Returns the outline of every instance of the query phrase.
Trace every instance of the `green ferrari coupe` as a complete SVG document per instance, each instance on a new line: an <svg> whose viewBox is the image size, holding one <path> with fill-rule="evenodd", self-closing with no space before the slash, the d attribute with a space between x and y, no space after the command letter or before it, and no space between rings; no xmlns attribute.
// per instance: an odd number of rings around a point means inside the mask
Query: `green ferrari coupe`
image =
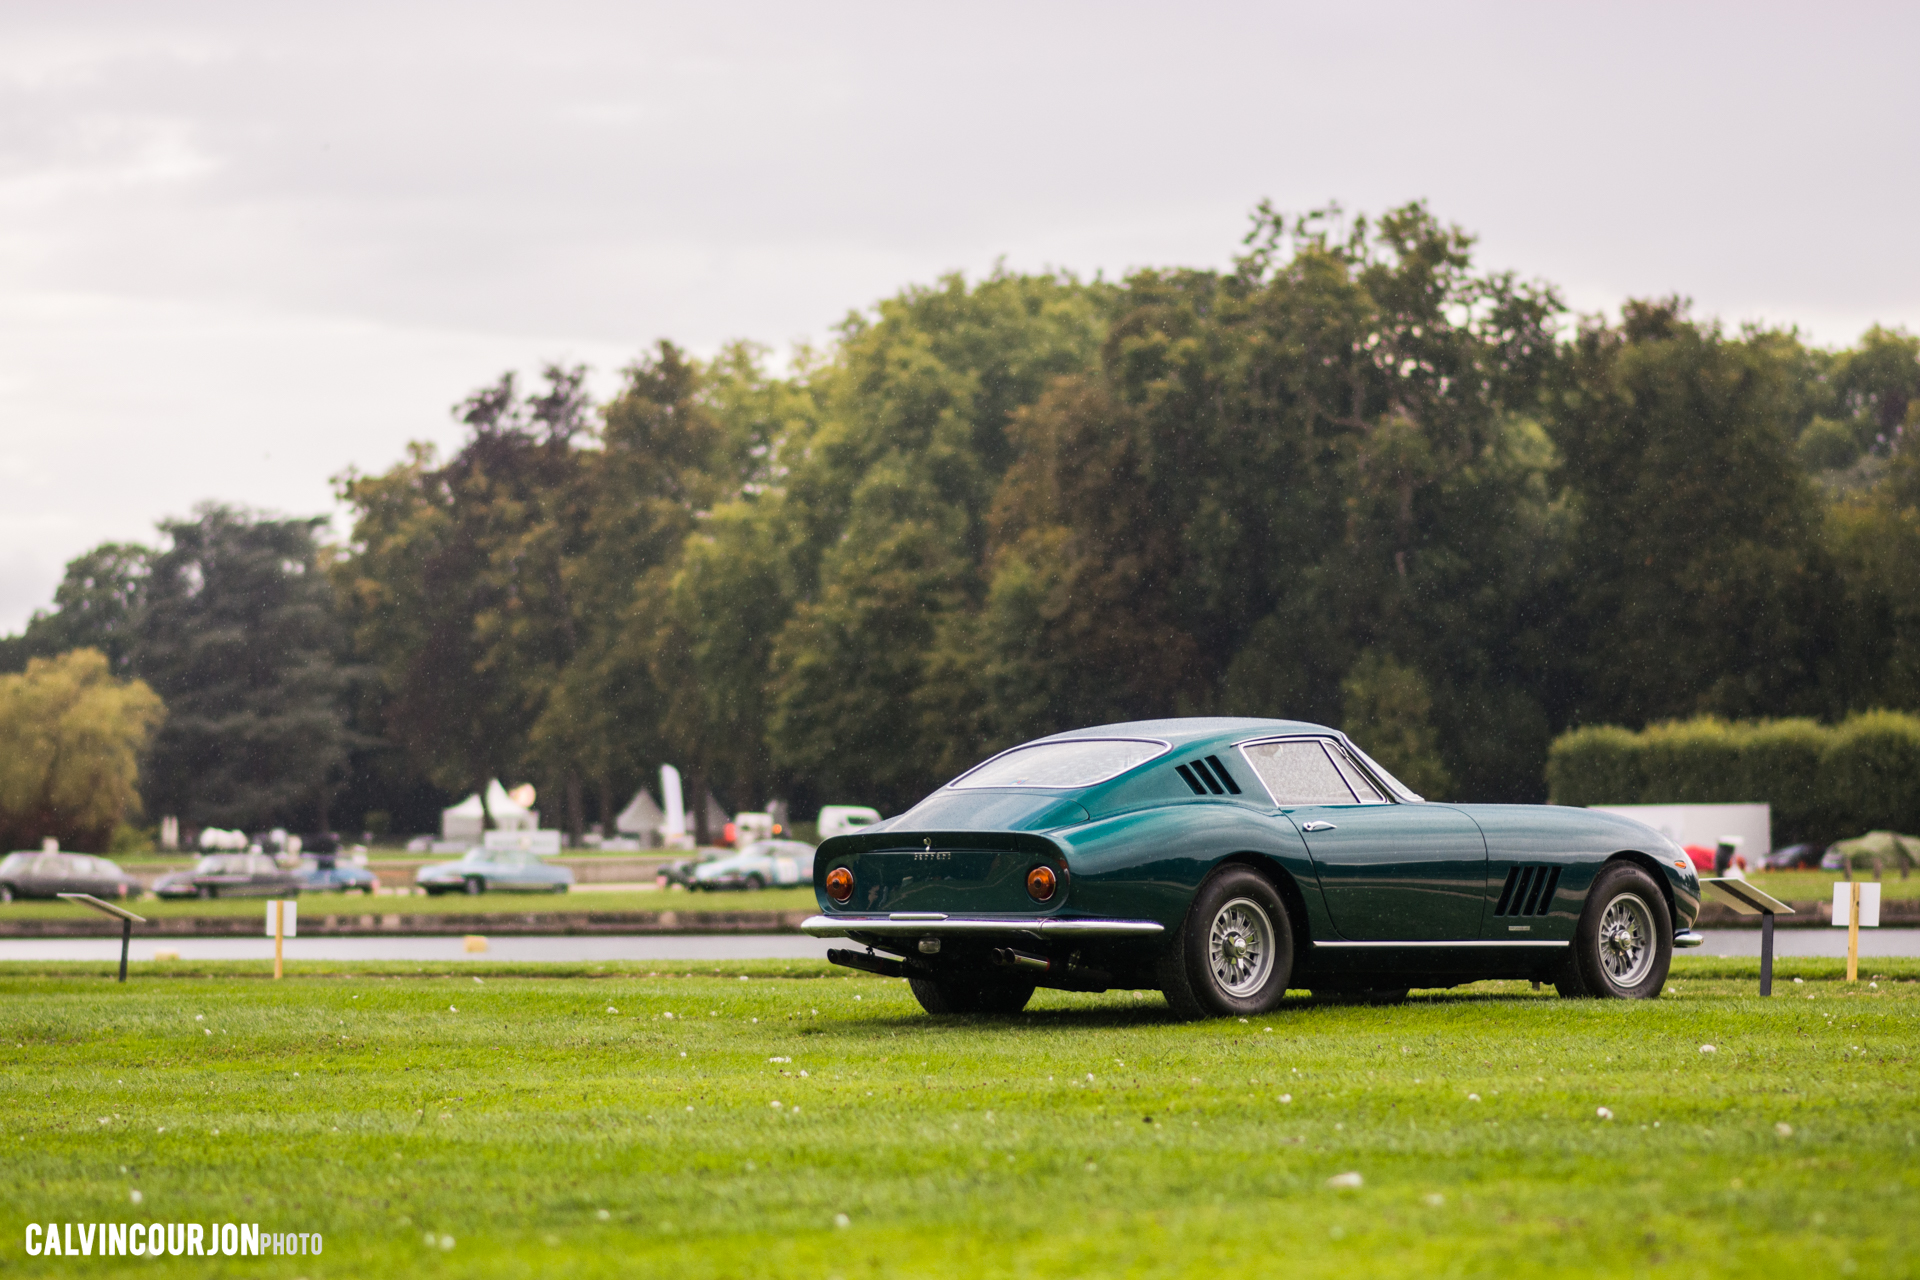
<svg viewBox="0 0 1920 1280"><path fill-rule="evenodd" d="M1017 1012L1039 986L1082 991L1155 987L1184 1017L1246 1015L1272 1010L1291 987L1325 998L1397 1000L1409 991L1497 978L1552 982L1563 997L1653 998L1663 988L1674 948L1698 945L1699 880L1687 855L1668 838L1633 820L1575 807L1436 803L1412 793L1343 734L1314 724L1278 720L1211 718L1136 722L1065 732L1016 747L981 763L895 818L821 843L813 867L820 913L802 926L812 936L845 938L866 948L830 950L834 963L905 979L929 1013Z"/></svg>

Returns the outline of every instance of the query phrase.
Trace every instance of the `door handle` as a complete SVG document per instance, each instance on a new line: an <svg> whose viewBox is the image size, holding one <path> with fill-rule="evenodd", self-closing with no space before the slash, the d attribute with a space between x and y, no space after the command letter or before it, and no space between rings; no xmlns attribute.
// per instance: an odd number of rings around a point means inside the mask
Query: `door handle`
<svg viewBox="0 0 1920 1280"><path fill-rule="evenodd" d="M1310 821L1302 824L1301 829L1305 832L1314 832L1337 829L1335 824L1323 821Z"/></svg>

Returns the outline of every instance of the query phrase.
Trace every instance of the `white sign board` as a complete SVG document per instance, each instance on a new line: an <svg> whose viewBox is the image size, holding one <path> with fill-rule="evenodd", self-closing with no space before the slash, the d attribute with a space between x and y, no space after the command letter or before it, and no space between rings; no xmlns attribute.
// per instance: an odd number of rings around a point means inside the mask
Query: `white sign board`
<svg viewBox="0 0 1920 1280"><path fill-rule="evenodd" d="M266 904L265 937L272 938L276 936L276 910L284 908L284 915L280 923L279 937L297 937L297 900L268 900Z"/></svg>
<svg viewBox="0 0 1920 1280"><path fill-rule="evenodd" d="M1859 927L1879 927L1881 884L1873 882L1843 882L1833 884L1832 925L1845 928L1851 924L1851 903L1852 891L1857 887L1859 894L1860 916Z"/></svg>
<svg viewBox="0 0 1920 1280"><path fill-rule="evenodd" d="M1723 836L1736 835L1742 838L1741 852L1753 867L1759 858L1772 850L1771 815L1769 803L1747 804L1694 804L1591 806L1595 811L1615 814L1640 821L1683 846L1694 845L1714 848Z"/></svg>

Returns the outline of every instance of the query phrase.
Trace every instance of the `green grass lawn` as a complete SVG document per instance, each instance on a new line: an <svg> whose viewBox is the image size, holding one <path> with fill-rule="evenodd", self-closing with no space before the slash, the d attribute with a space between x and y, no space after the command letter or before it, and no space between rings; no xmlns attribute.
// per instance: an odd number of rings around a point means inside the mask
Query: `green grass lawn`
<svg viewBox="0 0 1920 1280"><path fill-rule="evenodd" d="M637 1276L1409 1276L1913 1274L1920 1269L1920 1103L1914 1088L1920 1028L1920 961L1869 961L1878 987L1845 985L1832 961L1783 961L1779 997L1758 1000L1749 962L1682 957L1665 998L1642 1004L1561 1001L1517 983L1487 984L1384 1008L1295 1003L1252 1021L1171 1022L1159 996L1043 994L1018 1018L928 1018L901 984L799 961L707 967L298 964L276 985L255 964L140 966L124 988L90 965L0 966L0 1175L9 1221L0 1237L0 1269L10 1274ZM322 1257L65 1259L24 1256L27 1222L132 1220L260 1222L266 1230L324 1232Z"/></svg>
<svg viewBox="0 0 1920 1280"><path fill-rule="evenodd" d="M299 895L303 919L331 915L433 914L670 911L685 913L814 910L818 907L811 887L757 891L705 892L665 891L611 892L450 894L441 896L369 897L361 894L309 893ZM247 916L264 918L263 898L178 899L148 898L124 904L146 918ZM23 900L0 906L0 918L63 918L92 912L58 900Z"/></svg>

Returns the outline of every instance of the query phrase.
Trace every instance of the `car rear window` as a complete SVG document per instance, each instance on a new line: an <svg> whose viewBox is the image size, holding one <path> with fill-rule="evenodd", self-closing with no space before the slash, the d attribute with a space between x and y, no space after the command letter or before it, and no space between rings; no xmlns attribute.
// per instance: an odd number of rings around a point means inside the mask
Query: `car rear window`
<svg viewBox="0 0 1920 1280"><path fill-rule="evenodd" d="M1355 804L1356 796L1320 742L1312 739L1253 744L1242 749L1243 753L1278 805L1335 804Z"/></svg>
<svg viewBox="0 0 1920 1280"><path fill-rule="evenodd" d="M1119 739L1092 739L1038 744L1017 748L989 760L950 784L954 788L1072 788L1088 786L1111 778L1169 751L1168 744L1147 740Z"/></svg>

